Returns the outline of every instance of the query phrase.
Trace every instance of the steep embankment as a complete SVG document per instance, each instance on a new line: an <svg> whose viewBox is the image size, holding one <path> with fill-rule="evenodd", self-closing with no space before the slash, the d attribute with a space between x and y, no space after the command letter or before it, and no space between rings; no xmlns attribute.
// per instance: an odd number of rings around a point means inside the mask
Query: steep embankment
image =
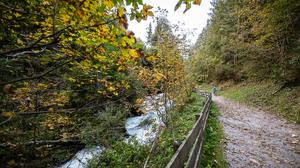
<svg viewBox="0 0 300 168"><path fill-rule="evenodd" d="M283 117L292 122L297 122L295 123L300 124L300 85L296 86L287 86L283 87L283 85L277 84L269 81L260 82L242 83L235 85L230 84L226 84L220 85L221 90L222 91L218 93L221 94L225 97L236 101L244 103L251 106L258 107L266 111L270 111L277 115Z"/></svg>

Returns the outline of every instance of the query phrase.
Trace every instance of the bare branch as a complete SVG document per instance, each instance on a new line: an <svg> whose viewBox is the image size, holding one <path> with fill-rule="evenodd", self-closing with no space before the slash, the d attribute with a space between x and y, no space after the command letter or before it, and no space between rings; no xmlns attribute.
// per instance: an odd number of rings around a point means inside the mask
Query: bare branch
<svg viewBox="0 0 300 168"><path fill-rule="evenodd" d="M9 122L12 118L12 116L10 117L4 121L0 123L0 126L5 124Z"/></svg>
<svg viewBox="0 0 300 168"><path fill-rule="evenodd" d="M11 55L7 55L10 57L18 57L19 55L30 54L37 54L41 53L45 51L46 47L43 47L45 48L41 48L43 49L39 51L25 51Z"/></svg>
<svg viewBox="0 0 300 168"><path fill-rule="evenodd" d="M44 48L51 45L55 43L53 40L52 42L51 42L44 44L31 46L31 45L27 47L14 49L13 50L5 51L1 53L0 52L0 56L4 56L8 54L20 52L26 51L34 49L37 49Z"/></svg>

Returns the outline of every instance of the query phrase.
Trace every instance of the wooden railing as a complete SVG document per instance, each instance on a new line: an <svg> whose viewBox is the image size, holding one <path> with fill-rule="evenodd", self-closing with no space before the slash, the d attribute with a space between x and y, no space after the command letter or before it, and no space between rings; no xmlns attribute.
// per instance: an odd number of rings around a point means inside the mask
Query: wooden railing
<svg viewBox="0 0 300 168"><path fill-rule="evenodd" d="M201 156L202 152L202 148L204 140L204 135L207 121L211 105L212 99L211 93L203 92L198 93L206 98L206 101L204 106L202 110L196 117L197 120L192 129L189 133L187 137L179 147L167 165L166 168L181 168L185 167L192 168L196 168L200 167Z"/></svg>

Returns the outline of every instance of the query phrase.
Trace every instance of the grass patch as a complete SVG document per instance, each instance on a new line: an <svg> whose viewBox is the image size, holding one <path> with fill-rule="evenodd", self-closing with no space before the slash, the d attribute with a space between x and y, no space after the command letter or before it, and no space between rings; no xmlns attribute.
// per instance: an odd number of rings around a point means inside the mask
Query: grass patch
<svg viewBox="0 0 300 168"><path fill-rule="evenodd" d="M227 168L228 166L224 158L223 150L222 145L224 139L223 130L221 125L218 119L218 117L220 114L217 108L213 102L207 124L203 149L203 153L201 163L201 167L206 168L213 168L211 167L218 168Z"/></svg>
<svg viewBox="0 0 300 168"><path fill-rule="evenodd" d="M202 109L205 99L198 94L197 93L193 93L186 103L187 104L177 112L174 112L173 116L175 121L173 124L174 131L174 135L176 140L181 142L185 139L189 132L192 128L196 121L195 115L200 113ZM173 137L171 131L167 129L165 129L162 133L159 139L159 144L157 148L155 153L152 156L149 163L149 167L157 168L158 167L165 167L170 160L174 153L173 148Z"/></svg>
<svg viewBox="0 0 300 168"><path fill-rule="evenodd" d="M100 166L103 167L112 167L116 168L133 167L142 167L145 162L150 150L149 145L142 145L134 142L132 143L124 143L123 141L119 141L114 143L111 147L98 157L92 160L89 166L95 168ZM189 98L186 104L181 109L176 112L172 112L173 114L173 120L175 121L173 124L175 139L179 141L183 141L193 126L195 122L195 114L199 113L203 106L203 102L206 100L198 94L194 93ZM151 155L148 163L148 167L158 168L161 167L165 167L170 160L174 153L173 150L173 135L169 129L164 129L161 134L158 140L158 144L155 150Z"/></svg>

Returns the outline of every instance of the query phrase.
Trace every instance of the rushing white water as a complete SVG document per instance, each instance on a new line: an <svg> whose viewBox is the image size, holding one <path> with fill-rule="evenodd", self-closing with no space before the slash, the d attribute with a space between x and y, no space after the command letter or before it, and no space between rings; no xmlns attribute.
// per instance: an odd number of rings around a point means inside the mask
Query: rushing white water
<svg viewBox="0 0 300 168"><path fill-rule="evenodd" d="M145 98L145 102L143 103L142 108L145 112L145 114L141 116L133 117L127 119L125 127L127 131L127 134L131 137L135 137L137 141L144 144L147 143L152 142L155 138L156 134L158 133L159 127L165 126L162 120L166 112L166 108L170 108L172 104L172 102L170 101L166 101L164 95L165 94L157 94L159 95L149 96Z"/></svg>
<svg viewBox="0 0 300 168"><path fill-rule="evenodd" d="M141 108L145 111L145 114L141 116L131 117L126 120L125 128L130 138L135 138L140 143L146 144L153 141L157 134L160 127L164 126L162 119L166 112L166 108L170 108L172 105L172 101L167 101L163 94L159 94L152 96L147 96ZM86 148L78 152L72 159L58 168L86 168L89 160L91 160L94 156L99 155L105 148L98 146L91 148ZM126 142L129 139L125 139Z"/></svg>
<svg viewBox="0 0 300 168"><path fill-rule="evenodd" d="M99 146L95 146L97 147L87 148L83 149L76 153L76 155L70 160L61 166L59 167L62 168L83 168L87 167L88 161L92 159L95 156L101 153L101 152L105 149Z"/></svg>
<svg viewBox="0 0 300 168"><path fill-rule="evenodd" d="M128 119L127 119L125 127L130 138L133 137L140 143L144 143L143 144L153 141L160 126L163 126L163 124L157 114L153 112L150 112L145 115L136 117L132 117Z"/></svg>

